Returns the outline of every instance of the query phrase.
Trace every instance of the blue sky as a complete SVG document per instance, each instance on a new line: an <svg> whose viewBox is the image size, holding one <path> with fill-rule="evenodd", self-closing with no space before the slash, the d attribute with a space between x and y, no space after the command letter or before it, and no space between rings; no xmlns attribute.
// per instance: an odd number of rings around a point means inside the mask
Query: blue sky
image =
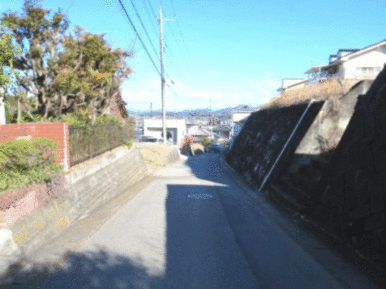
<svg viewBox="0 0 386 289"><path fill-rule="evenodd" d="M132 0L136 7L149 34L155 49L159 53L158 21L153 17L149 4L157 15L161 5L167 18L174 17L173 6L178 21L166 22L164 31L166 40L165 57L166 72L174 82L171 86L175 92L166 87L166 106L169 111L196 108L209 108L211 99L212 109L217 109L244 104L256 106L263 104L277 95L276 89L280 86L282 78L305 77L304 72L313 66L327 63L330 54L335 54L340 48L361 48L386 38L386 0L338 1L303 1L267 0L222 1L208 0ZM72 26L80 25L92 33L105 33L105 38L115 47L126 49L134 47L135 57L129 60L129 64L135 71L122 87L123 98L128 103L127 108L133 110L148 110L152 101L154 110L161 109L160 78L141 45L120 6L118 0L46 0L41 2L43 7L57 10L60 6L68 15ZM121 0L157 66L159 67L159 55L155 54L134 11L130 0ZM21 10L23 0L0 0L0 11L13 10Z"/></svg>

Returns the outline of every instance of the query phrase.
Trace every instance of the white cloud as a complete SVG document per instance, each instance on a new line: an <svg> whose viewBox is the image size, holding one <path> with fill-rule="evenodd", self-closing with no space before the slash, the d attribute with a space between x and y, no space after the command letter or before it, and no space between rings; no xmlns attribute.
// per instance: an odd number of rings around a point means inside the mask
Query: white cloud
<svg viewBox="0 0 386 289"><path fill-rule="evenodd" d="M165 87L166 104L169 110L180 110L190 108L209 108L211 98L212 102L212 108L216 109L243 104L255 106L262 105L277 95L277 88L281 86L281 81L275 79L273 73L268 73L261 78L253 79L247 79L238 82L233 85L227 84L228 90L222 89L216 90L205 89L185 83L174 81L174 84L169 83L172 90L167 86ZM161 109L160 79L152 79L148 81L137 90L131 90L129 85L123 89L123 98L128 104L128 108L148 110L150 106L150 102L153 102L153 109ZM180 96L174 95L173 90Z"/></svg>

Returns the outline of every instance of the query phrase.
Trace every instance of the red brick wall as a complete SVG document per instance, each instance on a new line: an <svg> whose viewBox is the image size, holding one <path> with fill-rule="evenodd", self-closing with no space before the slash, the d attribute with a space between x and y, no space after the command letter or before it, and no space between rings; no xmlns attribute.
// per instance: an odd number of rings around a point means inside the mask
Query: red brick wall
<svg viewBox="0 0 386 289"><path fill-rule="evenodd" d="M46 137L58 142L59 143L58 150L59 155L55 161L57 163L63 163L66 172L70 167L69 144L69 130L68 123L23 123L21 124L14 124L0 125L0 142L6 141L10 141L14 140L18 137L24 136L39 137Z"/></svg>

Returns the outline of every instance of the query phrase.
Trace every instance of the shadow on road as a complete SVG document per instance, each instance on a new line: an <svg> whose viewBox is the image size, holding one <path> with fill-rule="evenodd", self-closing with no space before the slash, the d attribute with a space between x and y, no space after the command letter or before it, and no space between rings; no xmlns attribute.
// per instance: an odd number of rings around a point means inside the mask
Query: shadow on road
<svg viewBox="0 0 386 289"><path fill-rule="evenodd" d="M10 268L7 274L8 277L14 276L13 281L6 284L0 285L0 288L42 288L46 289L51 288L155 288L162 284L162 277L152 276L147 273L146 268L141 266L141 258L131 259L109 252L100 247L98 252L75 253L69 252L64 256L66 261L61 263L61 265L43 264L34 264L30 270L25 272L21 271L23 261L15 264ZM54 274L54 279L46 278Z"/></svg>
<svg viewBox="0 0 386 289"><path fill-rule="evenodd" d="M225 164L225 153L205 153L197 156L190 156L185 163L190 168L192 172L197 178L218 183L225 185L230 185L235 183L229 178L227 171L228 169Z"/></svg>

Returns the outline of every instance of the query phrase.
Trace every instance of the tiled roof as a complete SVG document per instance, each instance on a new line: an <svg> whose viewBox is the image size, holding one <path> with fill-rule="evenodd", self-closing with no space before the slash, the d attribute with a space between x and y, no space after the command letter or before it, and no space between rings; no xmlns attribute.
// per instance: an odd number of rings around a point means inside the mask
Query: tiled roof
<svg viewBox="0 0 386 289"><path fill-rule="evenodd" d="M338 53L341 52L355 52L361 50L359 49L340 49L339 48Z"/></svg>
<svg viewBox="0 0 386 289"><path fill-rule="evenodd" d="M385 42L386 42L386 39L384 39L376 43L372 44L360 49L358 49L355 51L354 51L348 55L346 56L350 56L355 53L358 52L362 51L377 45L382 43Z"/></svg>

